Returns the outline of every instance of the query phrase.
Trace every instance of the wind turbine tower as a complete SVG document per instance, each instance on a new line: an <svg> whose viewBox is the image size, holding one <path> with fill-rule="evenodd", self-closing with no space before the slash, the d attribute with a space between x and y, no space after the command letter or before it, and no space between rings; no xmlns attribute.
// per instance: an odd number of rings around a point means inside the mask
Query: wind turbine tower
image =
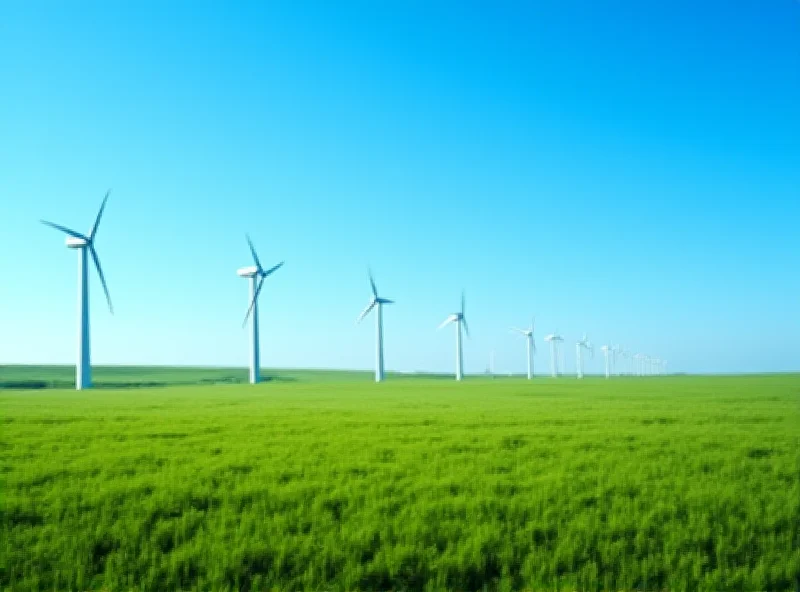
<svg viewBox="0 0 800 592"><path fill-rule="evenodd" d="M559 342L563 341L563 338L557 333L552 333L545 336L544 340L550 342L551 358L551 375L553 378L557 378L559 370L558 365L558 358Z"/></svg>
<svg viewBox="0 0 800 592"><path fill-rule="evenodd" d="M371 269L368 272L372 293L372 297L366 308L362 312L358 318L357 323L367 316L374 307L376 311L376 353L375 382L381 382L384 378L383 330L382 319L382 307L386 304L393 304L394 301L379 296L372 274Z"/></svg>
<svg viewBox="0 0 800 592"><path fill-rule="evenodd" d="M512 327L512 330L524 335L526 339L527 361L527 379L530 380L533 378L534 368L533 356L536 352L536 348L534 338L534 332L535 318L534 318L529 329L520 329L516 327Z"/></svg>
<svg viewBox="0 0 800 592"><path fill-rule="evenodd" d="M602 352L603 350L605 365L605 376L607 380L610 376L610 355L612 348L608 345L604 345L600 348Z"/></svg>
<svg viewBox="0 0 800 592"><path fill-rule="evenodd" d="M461 381L463 377L463 362L462 339L462 326L467 337L469 337L468 325L465 316L465 298L462 290L461 304L461 308L460 312L454 313L449 316L439 325L438 330L450 323L454 323L456 327L456 380Z"/></svg>
<svg viewBox="0 0 800 592"><path fill-rule="evenodd" d="M259 331L258 297L263 286L264 279L273 273L282 266L284 262L279 263L268 270L264 270L261 264L250 238L246 235L247 242L254 262L253 266L244 267L237 270L238 275L249 280L250 284L250 304L244 319L243 327L247 325L248 318L252 315L251 351L250 362L250 384L260 383L260 354Z"/></svg>
<svg viewBox="0 0 800 592"><path fill-rule="evenodd" d="M88 265L88 258L90 254L100 279L110 311L113 315L113 308L105 279L95 247L95 237L110 193L110 189L104 197L94 223L88 235L84 235L76 231L49 221L41 220L42 223L66 234L66 244L68 248L80 250L79 264L78 313L79 318L78 329L78 353L76 367L76 389L80 390L92 387L91 374L90 321L89 314Z"/></svg>
<svg viewBox="0 0 800 592"><path fill-rule="evenodd" d="M582 349L587 349L591 354L593 358L594 354L594 346L589 342L586 334L584 334L583 338L576 343L576 351L577 379L583 379L583 368Z"/></svg>

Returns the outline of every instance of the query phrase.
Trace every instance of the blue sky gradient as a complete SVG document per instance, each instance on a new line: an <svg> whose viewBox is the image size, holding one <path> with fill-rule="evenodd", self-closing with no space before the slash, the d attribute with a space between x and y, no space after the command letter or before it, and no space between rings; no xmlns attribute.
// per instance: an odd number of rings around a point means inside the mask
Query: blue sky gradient
<svg viewBox="0 0 800 592"><path fill-rule="evenodd" d="M434 329L457 305L464 288L472 338L465 343L466 372L482 372L493 349L498 372L525 369L525 341L507 329L537 315L537 372L549 364L543 335L557 329L566 337L567 370L574 369L574 343L585 331L598 346L609 341L669 360L672 372L798 371L800 222L800 3L795 0L548 2L147 2L6 2L0 5L0 210L5 248L0 253L0 363L73 363L77 336L77 254L64 248L62 235L37 223L41 217L87 232L107 187L113 190L97 241L116 311L108 314L96 276L91 277L93 357L94 363L247 365L248 334L240 325L247 306L247 285L234 271L250 262L244 234L249 231L265 265L285 259L287 265L267 280L262 297L262 363L268 367L373 367L373 323L353 324L370 295L365 269L371 264L382 293L398 302L385 310L387 370L453 370L454 334ZM588 370L601 370L599 350Z"/></svg>

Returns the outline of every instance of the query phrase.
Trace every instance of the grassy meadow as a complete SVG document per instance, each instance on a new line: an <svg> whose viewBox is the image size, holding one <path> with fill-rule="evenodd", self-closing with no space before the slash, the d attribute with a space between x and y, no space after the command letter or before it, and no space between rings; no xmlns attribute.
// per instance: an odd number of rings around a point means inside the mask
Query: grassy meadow
<svg viewBox="0 0 800 592"><path fill-rule="evenodd" d="M179 384L183 378L129 373L141 389L111 388L128 375L117 368L105 388L82 392L49 389L0 391L0 590L800 590L800 376L678 377L505 380L471 379L459 384L443 380L398 378L377 386L367 376L282 374L259 386L235 384ZM231 374L212 370L194 380L212 382Z"/></svg>

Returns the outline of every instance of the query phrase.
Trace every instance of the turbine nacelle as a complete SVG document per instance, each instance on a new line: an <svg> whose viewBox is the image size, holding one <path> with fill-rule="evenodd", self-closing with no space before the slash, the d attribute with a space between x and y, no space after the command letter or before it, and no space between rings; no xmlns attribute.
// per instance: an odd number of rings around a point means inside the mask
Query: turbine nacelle
<svg viewBox="0 0 800 592"><path fill-rule="evenodd" d="M68 236L65 241L67 248L76 249L84 248L90 244L90 241L86 238L81 238L70 236Z"/></svg>
<svg viewBox="0 0 800 592"><path fill-rule="evenodd" d="M258 273L258 267L254 266L250 266L246 267L243 267L237 270L237 275L244 278L251 278L255 277Z"/></svg>

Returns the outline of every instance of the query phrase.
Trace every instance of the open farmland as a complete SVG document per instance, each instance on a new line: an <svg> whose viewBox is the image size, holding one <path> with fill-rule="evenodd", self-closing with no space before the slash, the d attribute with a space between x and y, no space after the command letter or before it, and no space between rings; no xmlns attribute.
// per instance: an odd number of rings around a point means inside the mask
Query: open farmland
<svg viewBox="0 0 800 592"><path fill-rule="evenodd" d="M353 380L318 382L295 379L257 385L201 385L129 389L0 391L0 476L2 480L2 588L7 590L168 589L225 590L309 589L348 590L500 589L593 590L793 590L800 586L800 375L735 377L679 377L532 381L473 379L461 384L443 380L398 379L379 385Z"/></svg>

